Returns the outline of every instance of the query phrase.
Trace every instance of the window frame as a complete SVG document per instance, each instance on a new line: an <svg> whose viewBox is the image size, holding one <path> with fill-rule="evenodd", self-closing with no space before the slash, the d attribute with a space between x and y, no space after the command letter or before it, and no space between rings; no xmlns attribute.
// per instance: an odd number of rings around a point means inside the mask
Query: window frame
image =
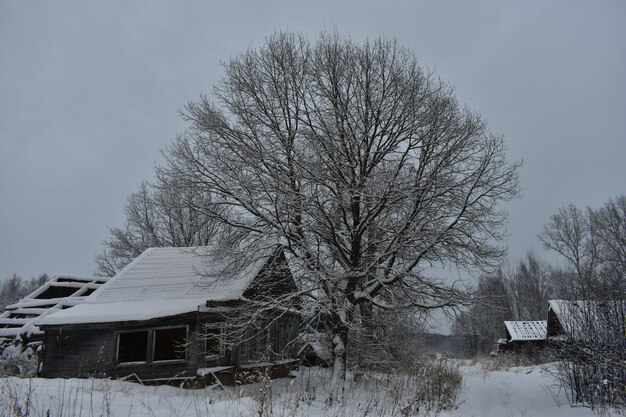
<svg viewBox="0 0 626 417"><path fill-rule="evenodd" d="M152 340L151 363L160 364L166 363L185 362L188 360L188 351L187 347L189 335L189 324L183 325L176 325L162 326L150 328L150 331L152 335ZM185 344L184 357L182 358L169 359L155 360L156 346L156 332L159 330L175 329L176 328L185 328Z"/></svg>
<svg viewBox="0 0 626 417"><path fill-rule="evenodd" d="M129 365L144 364L149 363L149 348L151 335L150 333L150 329L137 329L135 330L122 330L116 332L116 346L115 361L116 365ZM140 333L145 331L147 335L146 342L146 351L145 360L141 361L128 361L120 362L120 352L121 334Z"/></svg>
<svg viewBox="0 0 626 417"><path fill-rule="evenodd" d="M203 323L202 326L203 331L204 359L217 359L225 355L225 344L223 339L224 331L224 323ZM219 334L217 335L218 349L218 353L207 353L207 341L208 337L207 332L209 330L218 330Z"/></svg>
<svg viewBox="0 0 626 417"><path fill-rule="evenodd" d="M142 328L129 330L119 330L115 332L116 341L115 362L115 366L128 366L137 365L156 364L183 363L188 361L189 357L189 349L186 347L189 340L189 324L179 324L175 325ZM155 360L156 334L157 330L170 329L174 328L185 328L185 353L184 358L169 359L161 360ZM120 362L119 354L120 352L120 335L131 333L139 333L142 332L147 332L146 351L146 358L142 361L134 361Z"/></svg>

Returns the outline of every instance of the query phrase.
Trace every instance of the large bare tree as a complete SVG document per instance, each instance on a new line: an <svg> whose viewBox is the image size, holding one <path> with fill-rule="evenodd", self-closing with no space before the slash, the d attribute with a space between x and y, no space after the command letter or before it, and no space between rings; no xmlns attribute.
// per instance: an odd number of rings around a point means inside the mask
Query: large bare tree
<svg viewBox="0 0 626 417"><path fill-rule="evenodd" d="M498 245L506 215L502 203L518 195L517 163L507 163L502 136L491 134L481 116L458 104L451 87L418 66L414 54L393 41L381 39L359 43L323 33L314 43L292 33L275 33L258 49L251 49L224 62L225 75L216 86L211 99L205 96L187 106L184 114L190 128L163 151L168 164L160 170L160 177L176 181L179 190L198 189L210 194L215 205L195 207L229 227L219 241L250 256L258 248L278 242L284 245L306 301L312 304L319 326L332 335L335 378L344 376L349 332L364 313L373 309L438 308L457 305L465 296L458 286L431 278L426 271L434 265L486 268L493 266L505 251Z"/></svg>

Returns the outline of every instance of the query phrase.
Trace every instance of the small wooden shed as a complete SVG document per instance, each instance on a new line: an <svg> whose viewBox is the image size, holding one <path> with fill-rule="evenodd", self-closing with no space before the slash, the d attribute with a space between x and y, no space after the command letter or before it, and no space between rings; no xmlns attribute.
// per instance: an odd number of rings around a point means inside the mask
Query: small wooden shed
<svg viewBox="0 0 626 417"><path fill-rule="evenodd" d="M578 300L549 300L547 327L547 338L552 343L556 343L588 340L608 332L616 332L616 328L620 329L619 333L626 334L626 329L623 324L626 316L626 300L612 300L600 301Z"/></svg>
<svg viewBox="0 0 626 417"><path fill-rule="evenodd" d="M510 352L522 354L531 354L544 348L546 344L547 321L504 321L506 332L506 339L502 339L498 341L499 350L502 352Z"/></svg>

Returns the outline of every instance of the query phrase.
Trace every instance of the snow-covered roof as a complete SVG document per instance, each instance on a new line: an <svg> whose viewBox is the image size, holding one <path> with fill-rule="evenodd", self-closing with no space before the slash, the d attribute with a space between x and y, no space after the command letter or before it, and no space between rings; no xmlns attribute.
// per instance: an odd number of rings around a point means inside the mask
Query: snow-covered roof
<svg viewBox="0 0 626 417"><path fill-rule="evenodd" d="M37 321L37 325L53 325L126 321L141 321L196 311L208 301L224 301L240 299L252 281L259 273L269 258L276 250L276 246L258 254L243 266L230 265L227 257L216 259L208 247L180 248L162 247L148 249L112 278L81 305L54 314Z"/></svg>
<svg viewBox="0 0 626 417"><path fill-rule="evenodd" d="M504 324L510 336L510 341L523 341L542 340L546 339L547 329L547 321L505 321Z"/></svg>
<svg viewBox="0 0 626 417"><path fill-rule="evenodd" d="M580 334L585 332L584 327L590 324L590 321L595 321L596 311L595 303L590 301L582 300L571 301L567 300L549 300L549 311L552 311L556 315L563 330L570 335L576 334L580 336Z"/></svg>
<svg viewBox="0 0 626 417"><path fill-rule="evenodd" d="M611 300L599 302L598 301L578 300L571 301L567 300L549 300L549 310L555 314L564 332L571 337L578 338L585 338L589 334L600 332L612 321L623 317L624 311L626 311L626 300ZM553 329L550 333L551 336L558 336Z"/></svg>
<svg viewBox="0 0 626 417"><path fill-rule="evenodd" d="M601 333L607 331L613 331L612 327L621 320L623 322L624 312L626 309L626 300L614 300L600 301L578 300L571 301L567 300L549 300L549 312L553 312L561 325L561 329L552 329L552 321L549 321L549 333L551 338L564 338L584 339L592 335Z"/></svg>
<svg viewBox="0 0 626 417"><path fill-rule="evenodd" d="M0 316L0 338L12 338L21 336L30 337L44 333L34 324L35 320L82 303L86 298L107 281L109 277L86 277L70 275L57 275L17 303L6 306L4 311Z"/></svg>

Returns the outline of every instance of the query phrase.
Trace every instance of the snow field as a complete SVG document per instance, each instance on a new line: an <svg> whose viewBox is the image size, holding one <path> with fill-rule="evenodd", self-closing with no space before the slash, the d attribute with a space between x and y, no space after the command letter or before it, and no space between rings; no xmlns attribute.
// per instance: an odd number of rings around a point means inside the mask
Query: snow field
<svg viewBox="0 0 626 417"><path fill-rule="evenodd" d="M457 399L458 409L440 414L441 417L572 417L594 416L593 410L585 407L572 407L569 402L564 391L558 384L552 373L554 369L553 365L514 367L504 370L488 371L483 364L479 363L471 366L464 366L460 368L464 378L464 388Z"/></svg>
<svg viewBox="0 0 626 417"><path fill-rule="evenodd" d="M297 417L399 416L484 417L578 417L595 415L589 408L570 407L564 392L558 388L548 366L518 367L500 371L490 371L480 363L462 365L460 369L465 382L456 402L456 408L442 412L427 411L423 405L417 411L415 399L417 379L411 376L383 376L379 374L367 374L352 378L343 385L334 389L329 388L330 370L318 368L302 368L295 379L267 380L237 388L188 390L165 386L143 386L135 383L102 379L41 379L0 378L0 416L139 416L165 417L200 416L290 416Z"/></svg>

